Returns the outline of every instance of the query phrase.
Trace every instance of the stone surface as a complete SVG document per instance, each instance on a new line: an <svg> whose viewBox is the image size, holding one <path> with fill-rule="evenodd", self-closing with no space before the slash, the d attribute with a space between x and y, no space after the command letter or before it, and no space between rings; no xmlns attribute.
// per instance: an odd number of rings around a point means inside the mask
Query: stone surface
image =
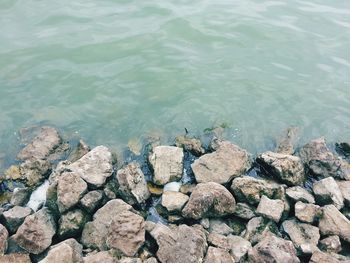
<svg viewBox="0 0 350 263"><path fill-rule="evenodd" d="M168 212L180 212L185 205L189 199L189 197L183 193L170 191L165 191L162 196L162 199L161 204L166 208Z"/></svg>
<svg viewBox="0 0 350 263"><path fill-rule="evenodd" d="M286 189L286 195L295 202L301 201L305 203L309 203L314 204L315 202L315 200L312 194L308 192L305 188L298 186L293 186L295 187L290 187Z"/></svg>
<svg viewBox="0 0 350 263"><path fill-rule="evenodd" d="M283 201L281 200L275 199L277 200L271 199L269 198L264 195L263 195L258 206L256 211L257 213L276 222L276 223L280 221L285 205Z"/></svg>
<svg viewBox="0 0 350 263"><path fill-rule="evenodd" d="M294 145L298 137L299 130L298 127L290 127L288 128L287 128L283 135L278 139L277 144L276 150L275 150L277 153L286 154L292 155L294 152Z"/></svg>
<svg viewBox="0 0 350 263"><path fill-rule="evenodd" d="M237 177L245 173L249 169L251 164L249 155L247 151L242 149L235 145L227 141L223 141L218 143L218 147L216 151L212 153L206 154L202 156L194 162L191 166L195 176L197 182L200 183L215 182L220 184L224 184L229 182L232 178Z"/></svg>
<svg viewBox="0 0 350 263"><path fill-rule="evenodd" d="M228 235L233 233L233 229L228 226L223 220L217 219L211 219L209 223L209 232L212 233L216 233L224 235Z"/></svg>
<svg viewBox="0 0 350 263"><path fill-rule="evenodd" d="M6 252L8 244L7 240L9 236L9 234L6 228L1 224L0 225L0 256Z"/></svg>
<svg viewBox="0 0 350 263"><path fill-rule="evenodd" d="M299 201L299 202L296 203L294 208L295 213L295 217L301 221L304 222L312 224L313 223L321 216L321 211L320 206L312 204L304 203Z"/></svg>
<svg viewBox="0 0 350 263"><path fill-rule="evenodd" d="M10 233L15 233L20 225L23 223L26 217L33 213L33 212L30 208L26 207L15 206L7 211L6 210L3 214L4 223L6 227Z"/></svg>
<svg viewBox="0 0 350 263"><path fill-rule="evenodd" d="M207 251L207 253L205 258L204 263L233 263L235 262L231 256L227 251L223 249L210 246Z"/></svg>
<svg viewBox="0 0 350 263"><path fill-rule="evenodd" d="M86 214L80 209L75 209L73 210L61 215L61 217L58 222L58 228L57 235L61 238L68 238L78 236L82 231L84 226L88 219L87 214Z"/></svg>
<svg viewBox="0 0 350 263"><path fill-rule="evenodd" d="M257 158L257 162L264 167L265 171L266 171L280 181L288 185L301 185L305 180L305 175L303 163L302 163L300 157L268 151L259 155Z"/></svg>
<svg viewBox="0 0 350 263"><path fill-rule="evenodd" d="M350 261L350 260L345 261L341 260L338 260L334 255L326 253L319 251L315 251L312 256L309 262L310 263L349 263Z"/></svg>
<svg viewBox="0 0 350 263"><path fill-rule="evenodd" d="M237 203L235 208L234 215L240 218L248 220L256 216L255 212L255 208L247 204L243 203Z"/></svg>
<svg viewBox="0 0 350 263"><path fill-rule="evenodd" d="M337 253L341 251L342 249L341 243L339 237L335 235L331 236L330 236L323 239L319 242L320 246L321 249L327 252L332 252Z"/></svg>
<svg viewBox="0 0 350 263"><path fill-rule="evenodd" d="M334 205L339 209L341 209L344 205L344 199L340 190L337 183L336 182L333 177L327 177L313 184L313 191L315 195L317 203L321 205L329 204L333 204Z"/></svg>
<svg viewBox="0 0 350 263"><path fill-rule="evenodd" d="M119 187L118 191L122 198L128 203L132 205L145 203L148 198L150 197L150 193L148 189L146 180L144 175L141 169L139 163L133 162L126 165L123 169L118 170L116 177L118 182Z"/></svg>
<svg viewBox="0 0 350 263"><path fill-rule="evenodd" d="M102 251L94 254L90 254L84 257L83 259L83 263L119 263L117 259L112 256L110 252L106 251Z"/></svg>
<svg viewBox="0 0 350 263"><path fill-rule="evenodd" d="M253 245L259 242L267 235L271 233L278 233L278 228L275 222L265 218L261 217L255 217L248 221L246 225L246 227L245 231L241 234L245 239L250 241Z"/></svg>
<svg viewBox="0 0 350 263"><path fill-rule="evenodd" d="M176 137L175 142L176 146L179 147L183 148L184 150L189 151L193 154L197 156L199 156L205 153L205 151L202 146L202 144L200 140L195 138L190 138L185 135L186 136L180 136Z"/></svg>
<svg viewBox="0 0 350 263"><path fill-rule="evenodd" d="M95 211L97 207L99 207L101 204L103 197L103 192L100 190L95 190L87 193L80 199L80 203L81 207L85 209L87 212L91 213Z"/></svg>
<svg viewBox="0 0 350 263"><path fill-rule="evenodd" d="M0 262L3 263L31 263L31 261L29 255L30 254L23 254L13 253L15 254L3 255L0 254Z"/></svg>
<svg viewBox="0 0 350 263"><path fill-rule="evenodd" d="M235 200L231 193L223 186L217 183L210 182L208 183L202 183L198 184L192 193L188 202L182 211L182 215L187 218L200 219L206 217L218 217L234 213L235 205Z"/></svg>
<svg viewBox="0 0 350 263"><path fill-rule="evenodd" d="M14 206L24 206L29 200L31 192L30 189L25 187L26 188L15 188L13 193L11 199L10 203Z"/></svg>
<svg viewBox="0 0 350 263"><path fill-rule="evenodd" d="M79 140L79 141L76 148L75 148L73 152L71 152L68 158L68 161L72 162L72 163L78 160L86 154L91 150L89 146L83 140Z"/></svg>
<svg viewBox="0 0 350 263"><path fill-rule="evenodd" d="M90 185L94 187L101 187L105 183L107 178L111 176L113 171L112 158L112 154L107 147L103 146L97 146L74 163L70 164L67 168L73 172L76 173Z"/></svg>
<svg viewBox="0 0 350 263"><path fill-rule="evenodd" d="M33 214L27 217L24 222L19 228L14 236L14 239L19 246L24 249L30 253L35 254L40 254L51 245L52 238L55 234L56 230L56 225L54 220L52 216L46 207Z"/></svg>
<svg viewBox="0 0 350 263"><path fill-rule="evenodd" d="M68 239L62 242L61 242L56 245L52 246L48 252L47 256L42 260L38 262L41 263L80 263L82 260L82 245L78 243L75 239Z"/></svg>
<svg viewBox="0 0 350 263"><path fill-rule="evenodd" d="M158 263L157 259L155 257L152 257L147 259L142 263Z"/></svg>
<svg viewBox="0 0 350 263"><path fill-rule="evenodd" d="M344 200L346 206L350 207L350 181L336 181L339 188L344 199Z"/></svg>
<svg viewBox="0 0 350 263"><path fill-rule="evenodd" d="M153 148L153 149L149 156L149 161L151 165L154 172L153 182L158 185L164 185L169 182L180 180L182 176L183 170L183 160L184 156L183 149L178 147L170 146L158 146Z"/></svg>

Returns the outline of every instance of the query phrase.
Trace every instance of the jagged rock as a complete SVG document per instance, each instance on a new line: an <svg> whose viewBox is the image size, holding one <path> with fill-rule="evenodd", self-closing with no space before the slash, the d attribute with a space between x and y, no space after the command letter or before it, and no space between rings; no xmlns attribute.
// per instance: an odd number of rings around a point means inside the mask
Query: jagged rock
<svg viewBox="0 0 350 263"><path fill-rule="evenodd" d="M162 196L162 199L161 204L166 208L168 212L180 212L185 205L189 199L190 198L186 195L179 192L167 191L165 191Z"/></svg>
<svg viewBox="0 0 350 263"><path fill-rule="evenodd" d="M77 242L76 240L71 238L59 243L58 244L51 247L47 255L43 260L39 261L39 263L80 263L82 260L82 245Z"/></svg>
<svg viewBox="0 0 350 263"><path fill-rule="evenodd" d="M0 253L0 262L7 263L31 263L31 261L29 255L30 254L25 254L13 253L15 254L1 255Z"/></svg>
<svg viewBox="0 0 350 263"><path fill-rule="evenodd" d="M113 257L110 252L106 251L102 251L95 254L90 254L84 257L83 258L83 263L118 263L120 262L116 259L118 258Z"/></svg>
<svg viewBox="0 0 350 263"><path fill-rule="evenodd" d="M304 167L299 157L285 154L271 152L269 151L262 154L257 157L257 162L261 165L273 176L280 181L288 185L298 185L302 184L305 180L305 176Z"/></svg>
<svg viewBox="0 0 350 263"><path fill-rule="evenodd" d="M205 151L202 146L202 144L200 140L195 138L190 138L186 136L179 136L175 138L175 143L177 147L180 147L187 151L189 151L194 154L194 155L199 156L205 153Z"/></svg>
<svg viewBox="0 0 350 263"><path fill-rule="evenodd" d="M136 214L129 211L125 211L120 213L114 217L112 222L110 225L106 241L109 248L114 249L120 250L124 255L129 256L134 256L145 241L145 224L144 219L140 216Z"/></svg>
<svg viewBox="0 0 350 263"><path fill-rule="evenodd" d="M139 164L135 162L130 163L122 169L118 170L116 177L118 182L119 186L118 192L126 202L132 205L145 203L146 200L150 197L150 193L148 189L146 180L142 171Z"/></svg>
<svg viewBox="0 0 350 263"><path fill-rule="evenodd" d="M334 155L328 148L326 144L324 137L316 139L303 146L300 151L300 156L303 161L308 167L314 175L324 178L327 177L334 177L342 179L350 180L350 165L346 161L342 160Z"/></svg>
<svg viewBox="0 0 350 263"><path fill-rule="evenodd" d="M52 238L55 234L56 230L56 225L54 220L52 216L46 207L33 214L25 218L24 223L18 228L17 232L14 236L14 240L20 247L33 254L39 254L43 252L47 248L51 245Z"/></svg>
<svg viewBox="0 0 350 263"><path fill-rule="evenodd" d="M247 204L243 203L237 203L235 208L234 215L240 218L248 220L256 216L255 212L255 208Z"/></svg>
<svg viewBox="0 0 350 263"><path fill-rule="evenodd" d="M309 262L310 263L349 263L350 261L350 260L338 260L335 256L334 254L330 254L319 251L316 250L313 254Z"/></svg>
<svg viewBox="0 0 350 263"><path fill-rule="evenodd" d="M250 168L251 164L249 155L247 151L242 149L235 145L227 141L218 142L218 147L216 151L212 153L206 154L202 156L194 162L191 166L195 176L197 182L200 183L215 182L220 184L224 184L229 182L232 178L240 176L244 173Z"/></svg>
<svg viewBox="0 0 350 263"><path fill-rule="evenodd" d="M192 193L188 202L182 211L182 215L187 218L200 219L204 217L218 217L234 213L235 205L235 200L231 193L223 186L217 183L210 182L208 183L202 183L198 184Z"/></svg>
<svg viewBox="0 0 350 263"><path fill-rule="evenodd" d="M153 149L149 156L149 161L151 165L154 172L153 182L158 185L164 185L169 182L180 180L182 176L183 170L183 160L184 156L183 149L178 147L170 146L158 146L153 148Z"/></svg>
<svg viewBox="0 0 350 263"><path fill-rule="evenodd" d="M67 170L68 169L77 174L89 184L93 187L101 187L105 182L107 178L111 176L113 171L112 158L112 154L107 147L103 146L97 146L78 160L75 162L67 166Z"/></svg>
<svg viewBox="0 0 350 263"><path fill-rule="evenodd" d="M344 205L344 199L340 190L336 182L333 177L328 177L326 178L321 180L313 184L313 191L315 195L317 203L321 205L329 204L333 204L334 205L339 209L341 209Z"/></svg>
<svg viewBox="0 0 350 263"><path fill-rule="evenodd" d="M341 251L342 249L341 243L339 238L337 235L333 235L323 239L319 242L320 246L321 249L327 252L332 252L337 253Z"/></svg>
<svg viewBox="0 0 350 263"><path fill-rule="evenodd" d="M11 199L10 203L14 206L24 206L29 200L31 192L29 188L15 188L13 193Z"/></svg>
<svg viewBox="0 0 350 263"><path fill-rule="evenodd" d="M283 263L299 263L300 261L296 254L296 251L294 247L292 242L283 239L272 235L268 235L261 241L251 249L249 250L248 254L248 258L250 263L260 263L264 262Z"/></svg>
<svg viewBox="0 0 350 263"><path fill-rule="evenodd" d="M294 143L296 142L299 131L298 127L288 127L282 137L278 140L276 150L277 153L286 154L292 155L294 152Z"/></svg>
<svg viewBox="0 0 350 263"><path fill-rule="evenodd" d="M344 199L345 205L348 205L346 206L350 207L350 181L337 181L338 186Z"/></svg>
<svg viewBox="0 0 350 263"><path fill-rule="evenodd" d="M158 263L157 259L155 257L152 257L147 259L142 263Z"/></svg>
<svg viewBox="0 0 350 263"><path fill-rule="evenodd" d="M7 249L8 244L7 241L7 240L9 236L9 234L6 228L1 224L0 225L0 257L1 259L1 255L5 253Z"/></svg>
<svg viewBox="0 0 350 263"><path fill-rule="evenodd" d="M69 211L66 213L61 215L61 218L59 219L58 226L58 231L57 233L60 238L68 238L77 236L81 233L84 226L88 219L87 215L83 211L79 209L74 209L76 210Z"/></svg>
<svg viewBox="0 0 350 263"><path fill-rule="evenodd" d="M57 202L59 210L62 213L68 210L77 204L87 191L87 184L77 173L73 172L66 172L62 174L58 180L57 191Z"/></svg>
<svg viewBox="0 0 350 263"><path fill-rule="evenodd" d="M79 140L79 141L76 148L73 152L71 152L68 158L68 161L72 162L72 163L78 160L86 154L91 150L89 146L82 140Z"/></svg>
<svg viewBox="0 0 350 263"><path fill-rule="evenodd" d="M305 203L298 201L295 205L295 214L296 218L303 222L309 223L311 224L315 222L320 216L321 215L321 211L320 206L312 204Z"/></svg>
<svg viewBox="0 0 350 263"><path fill-rule="evenodd" d="M256 212L261 215L274 221L277 223L279 222L282 216L282 214L284 210L285 205L283 201L281 200L275 199L277 200L271 199L269 198L264 195L263 195L257 208Z"/></svg>
<svg viewBox="0 0 350 263"><path fill-rule="evenodd" d="M327 205L322 208L322 210L323 214L319 222L319 228L322 235L337 235L342 239L348 242L350 242L350 221L333 205Z"/></svg>
<svg viewBox="0 0 350 263"><path fill-rule="evenodd" d="M202 227L198 226L191 226L183 225L168 227L159 223L155 227L150 233L157 243L159 248L157 252L157 257L161 263L180 263L184 262L189 263L195 263L202 262L206 252L207 248L206 236Z"/></svg>
<svg viewBox="0 0 350 263"><path fill-rule="evenodd" d="M86 211L90 213L94 212L96 208L100 206L103 198L103 192L100 190L95 190L87 193L79 200L81 207L85 209Z"/></svg>
<svg viewBox="0 0 350 263"><path fill-rule="evenodd" d="M244 177L235 178L232 183L231 188L234 193L235 197L241 202L246 202L250 204L255 205L259 203L262 195L266 196L273 199L282 199L283 201L285 195L285 191L283 186L275 183L247 176L242 176Z"/></svg>
<svg viewBox="0 0 350 263"><path fill-rule="evenodd" d="M255 217L248 221L246 225L246 230L242 233L242 237L249 241L253 244L255 244L262 240L265 236L271 233L278 233L278 228L275 222L269 220L262 217Z"/></svg>
<svg viewBox="0 0 350 263"><path fill-rule="evenodd" d="M15 233L20 225L23 223L26 217L33 213L33 212L30 208L26 207L15 206L7 211L6 210L3 214L4 223L6 227L10 233Z"/></svg>
<svg viewBox="0 0 350 263"><path fill-rule="evenodd" d="M234 263L235 261L227 251L223 249L210 246L208 249L206 256L204 260L204 263Z"/></svg>
<svg viewBox="0 0 350 263"><path fill-rule="evenodd" d="M209 232L211 233L215 233L223 235L228 235L233 233L233 229L228 226L225 222L219 219L211 219L209 223Z"/></svg>
<svg viewBox="0 0 350 263"><path fill-rule="evenodd" d="M299 186L293 186L295 187L290 187L286 189L286 195L290 198L295 202L301 201L301 202L314 204L315 202L315 200L312 194L307 191L306 189Z"/></svg>

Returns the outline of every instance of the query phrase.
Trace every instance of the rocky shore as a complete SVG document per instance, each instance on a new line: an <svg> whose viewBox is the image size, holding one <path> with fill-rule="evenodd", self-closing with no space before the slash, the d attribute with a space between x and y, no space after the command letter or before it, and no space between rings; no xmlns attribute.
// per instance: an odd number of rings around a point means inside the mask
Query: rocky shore
<svg viewBox="0 0 350 263"><path fill-rule="evenodd" d="M1 203L0 214L0 263L15 263L39 262L44 263L217 263L249 262L294 263L300 262L323 263L350 262L350 166L349 162L350 146L346 143L336 144L336 151L322 138L315 139L300 147L294 148L296 129L290 128L277 144L276 149L253 156L239 146L214 136L209 146L205 148L199 139L179 135L172 146L150 143L140 155L125 162L120 162L108 147L98 146L91 149L85 142L81 141L73 148L69 146L54 127L40 127L32 139L26 143L17 155L18 163L9 167L0 178Z"/></svg>

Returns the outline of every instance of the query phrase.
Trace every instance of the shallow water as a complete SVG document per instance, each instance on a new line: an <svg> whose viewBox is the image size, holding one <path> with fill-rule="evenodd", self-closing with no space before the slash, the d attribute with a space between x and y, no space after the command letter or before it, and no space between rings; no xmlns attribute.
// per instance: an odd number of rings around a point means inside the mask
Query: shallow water
<svg viewBox="0 0 350 263"><path fill-rule="evenodd" d="M0 5L0 119L0 159L17 144L18 130L22 127L38 124L52 124L60 128L68 135L79 134L92 145L106 144L116 148L127 145L128 141L138 139L151 134L161 135L166 140L184 131L185 126L192 134L200 134L206 128L222 124L229 125L228 138L247 148L253 153L271 147L274 137L289 125L296 125L302 128L304 141L324 134L329 141L350 140L350 0L276 1L243 0L239 1L216 0L168 1L83 0L55 1L21 0L1 0Z"/></svg>

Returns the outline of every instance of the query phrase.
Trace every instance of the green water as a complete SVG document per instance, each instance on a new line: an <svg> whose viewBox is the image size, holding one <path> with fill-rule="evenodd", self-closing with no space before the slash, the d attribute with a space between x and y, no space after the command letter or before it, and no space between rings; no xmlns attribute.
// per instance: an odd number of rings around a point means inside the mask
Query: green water
<svg viewBox="0 0 350 263"><path fill-rule="evenodd" d="M289 125L296 125L302 128L304 141L324 134L329 141L350 140L350 0L276 1L244 0L189 1L169 0L134 1L130 0L71 0L51 1L29 0L0 0L0 158L17 144L18 130L22 127L38 124L53 124L69 135L77 134L93 145L104 144L117 148L125 146L130 139L142 138L148 134L159 134L166 140L184 131L184 126L193 134L201 134L205 128L225 123L230 126L227 137L253 152L271 147L273 138Z"/></svg>

